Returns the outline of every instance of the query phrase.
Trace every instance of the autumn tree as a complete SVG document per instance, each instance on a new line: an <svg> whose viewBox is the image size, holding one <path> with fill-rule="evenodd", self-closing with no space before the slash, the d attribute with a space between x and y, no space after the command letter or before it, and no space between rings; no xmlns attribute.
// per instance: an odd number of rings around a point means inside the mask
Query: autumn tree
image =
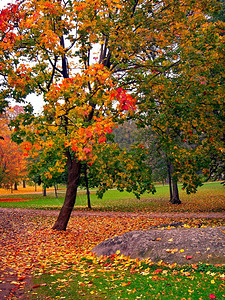
<svg viewBox="0 0 225 300"><path fill-rule="evenodd" d="M14 108L8 108L6 112L0 115L0 136L2 137L0 140L0 186L4 188L12 188L13 184L17 183L26 177L27 174L26 169L26 160L24 156L23 157L23 152L21 148L11 139L10 120L16 116L24 110L17 106Z"/></svg>
<svg viewBox="0 0 225 300"><path fill-rule="evenodd" d="M65 202L54 228L60 230L65 230L75 201L82 163L92 164L97 160L96 148L104 145L117 119L122 120L134 113L136 101L128 92L118 85L117 81L112 76L120 71L121 66L134 52L131 43L125 52L123 47L131 37L138 40L132 26L135 22L140 23L141 9L139 7L137 16L135 16L138 2L129 1L125 9L120 1L107 1L103 3L99 1L52 1L25 1L21 4L9 6L1 12L3 19L1 44L5 50L1 52L1 71L3 78L1 97L5 99L12 97L16 100L24 99L30 93L42 94L46 102L43 115L39 117L35 117L27 113L20 119L13 123L16 131L15 138L19 142L23 142L23 146L27 153L33 153L41 147L46 152L50 149L61 156L59 162L67 164L68 174L68 182ZM131 21L127 22L127 12L131 17ZM124 34L124 40L116 38ZM99 50L94 49L96 44L100 46ZM62 167L55 164L55 170ZM151 190L150 184L146 189ZM46 176L52 176L46 172Z"/></svg>
<svg viewBox="0 0 225 300"><path fill-rule="evenodd" d="M177 185L178 180L183 182L183 187L188 193L196 192L197 188L202 182L200 174L209 174L211 166L219 165L218 170L221 170L221 165L224 160L224 135L223 131L224 113L223 89L224 84L223 80L224 64L219 63L224 61L223 47L224 33L224 21L211 22L218 9L217 3L201 1L197 2L195 8L191 5L184 6L183 2L177 1L175 9L177 16L176 21L171 21L170 16L164 14L164 22L170 24L170 28L163 31L163 27L157 29L162 41L157 44L153 41L146 50L147 58L137 61L138 68L133 70L127 78L127 85L136 82L137 98L139 102L140 115L139 126L147 125L155 134L156 141L160 146L161 151L165 153L174 187L171 194L171 203L180 203ZM170 46L164 43L172 33L173 35ZM177 26L177 18L183 23L182 29ZM217 164L213 158L213 165L211 157L218 157ZM145 72L148 65L149 72Z"/></svg>

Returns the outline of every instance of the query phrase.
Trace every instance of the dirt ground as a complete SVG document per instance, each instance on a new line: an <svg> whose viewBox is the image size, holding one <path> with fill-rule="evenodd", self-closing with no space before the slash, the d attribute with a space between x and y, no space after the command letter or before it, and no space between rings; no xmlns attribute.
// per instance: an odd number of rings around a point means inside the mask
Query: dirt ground
<svg viewBox="0 0 225 300"><path fill-rule="evenodd" d="M18 233L21 238L26 239L28 238L26 229L29 224L29 218L42 215L45 216L52 216L57 217L59 211L38 210L26 209L22 209L0 208L0 233L1 237L0 242L0 247L4 247L10 240L10 243L15 242L14 237L18 237ZM145 213L146 214L138 213L105 212L83 211L74 211L71 216L109 216L107 217L125 216L129 217L142 216L148 218L173 218L178 220L182 218L198 218L205 219L203 218L214 219L225 219L225 212L215 213ZM0 300L9 299L25 299L23 294L24 286L30 284L31 277L28 269L27 274L23 277L19 279L16 274L14 274L13 270L6 270L1 267L1 259L0 262Z"/></svg>

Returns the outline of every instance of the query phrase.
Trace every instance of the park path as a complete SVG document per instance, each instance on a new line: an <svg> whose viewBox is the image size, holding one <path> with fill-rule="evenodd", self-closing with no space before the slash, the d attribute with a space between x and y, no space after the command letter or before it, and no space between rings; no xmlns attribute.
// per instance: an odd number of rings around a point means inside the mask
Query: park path
<svg viewBox="0 0 225 300"><path fill-rule="evenodd" d="M136 217L157 218L198 218L221 219L225 218L225 211L221 212L192 212L194 213L188 212L165 212L161 213L157 212L146 212L148 213L140 212L126 212L104 211L93 211L95 210L78 211L74 210L72 213L72 217L75 216L90 216L121 217L125 216L128 217L133 217L138 216ZM59 213L59 210L49 210L31 209L9 208L0 208L0 212L13 213L18 213L28 215L26 214L35 215L40 215L53 216L57 217Z"/></svg>

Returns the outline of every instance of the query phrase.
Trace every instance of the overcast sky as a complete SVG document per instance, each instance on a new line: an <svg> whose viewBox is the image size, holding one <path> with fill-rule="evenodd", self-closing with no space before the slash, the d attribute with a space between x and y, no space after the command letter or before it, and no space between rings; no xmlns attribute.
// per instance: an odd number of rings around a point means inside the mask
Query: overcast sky
<svg viewBox="0 0 225 300"><path fill-rule="evenodd" d="M10 2L15 2L12 0L8 0L10 1L4 0L0 0L0 8L1 8L5 5Z"/></svg>

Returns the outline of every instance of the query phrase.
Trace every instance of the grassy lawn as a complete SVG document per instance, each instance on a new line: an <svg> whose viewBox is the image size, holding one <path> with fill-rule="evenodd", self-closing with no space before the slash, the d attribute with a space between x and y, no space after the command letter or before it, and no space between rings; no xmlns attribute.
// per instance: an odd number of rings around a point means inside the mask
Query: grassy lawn
<svg viewBox="0 0 225 300"><path fill-rule="evenodd" d="M224 285L224 267L215 267L212 265L203 265L179 267L170 267L163 265L151 264L146 261L136 262L135 268L133 262L128 261L124 258L110 259L98 262L98 266L91 260L82 260L79 267L73 267L68 270L58 274L52 273L46 274L36 278L34 282L34 288L28 292L29 299L104 299L182 299L203 299L221 299L225 296Z"/></svg>
<svg viewBox="0 0 225 300"><path fill-rule="evenodd" d="M171 205L168 200L169 198L169 189L168 185L159 185L155 187L157 191L154 195L150 194L144 194L139 201L133 194L126 192L120 192L116 190L110 190L106 192L102 199L98 199L94 191L91 192L91 201L93 210L109 211L154 212L204 212L213 211L215 212L224 211L225 207L225 187L218 182L213 182L211 183L207 183L200 187L196 194L188 195L180 188L180 197L182 201L182 205ZM63 203L65 195L65 190L59 190L57 200L55 197L54 191L47 191L47 197L43 197L42 194L34 193L36 194L25 194L21 195L15 194L8 195L0 194L1 199L5 198L10 199L21 198L28 201L18 202L0 202L0 207L34 208L37 209L59 209ZM87 200L86 193L83 189L78 192L75 208L77 210L83 210L87 209ZM23 191L22 187L18 192Z"/></svg>

